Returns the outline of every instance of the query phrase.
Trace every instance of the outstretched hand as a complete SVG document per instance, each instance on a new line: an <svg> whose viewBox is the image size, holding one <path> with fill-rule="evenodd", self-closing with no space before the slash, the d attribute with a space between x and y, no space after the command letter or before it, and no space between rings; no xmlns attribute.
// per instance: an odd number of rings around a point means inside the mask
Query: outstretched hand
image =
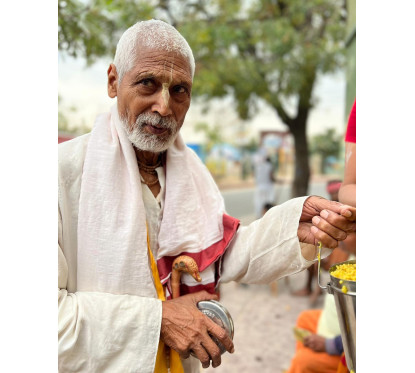
<svg viewBox="0 0 415 373"><path fill-rule="evenodd" d="M325 338L321 336L316 334L312 334L312 335L305 337L303 341L304 346L305 346L311 349L316 352L324 352L326 351L325 344Z"/></svg>
<svg viewBox="0 0 415 373"><path fill-rule="evenodd" d="M305 201L298 229L298 235L300 242L314 244L318 241L322 242L322 246L333 249L337 247L339 242L345 240L348 234L356 231L356 208L334 201L330 201L321 197L315 196L311 196Z"/></svg>
<svg viewBox="0 0 415 373"><path fill-rule="evenodd" d="M162 311L161 338L165 344L177 351L182 359L187 359L192 351L201 362L204 369L209 367L211 358L213 367L218 367L221 363L221 353L219 348L209 335L216 337L222 344L228 352L233 353L234 347L232 340L225 330L200 311L197 307L197 303L204 300L218 300L217 295L209 293L205 291L201 291L196 293L185 295L178 298L162 302Z"/></svg>

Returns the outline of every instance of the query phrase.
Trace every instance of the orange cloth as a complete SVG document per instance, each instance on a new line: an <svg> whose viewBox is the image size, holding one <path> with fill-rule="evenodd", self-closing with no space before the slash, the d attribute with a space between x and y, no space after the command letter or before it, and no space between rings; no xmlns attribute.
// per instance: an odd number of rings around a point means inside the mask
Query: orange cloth
<svg viewBox="0 0 415 373"><path fill-rule="evenodd" d="M324 352L315 352L309 348L305 347L302 342L297 341L296 348L296 352L292 360L290 368L285 373L337 373L337 369L340 361L341 356L336 356L330 355ZM313 310L305 310L299 315L296 326L300 328L308 330L315 334L317 330L318 321L320 317L322 310Z"/></svg>
<svg viewBox="0 0 415 373"><path fill-rule="evenodd" d="M337 371L336 373L348 373L350 372L347 367L345 360L345 357L344 352L341 357L341 359L338 366Z"/></svg>

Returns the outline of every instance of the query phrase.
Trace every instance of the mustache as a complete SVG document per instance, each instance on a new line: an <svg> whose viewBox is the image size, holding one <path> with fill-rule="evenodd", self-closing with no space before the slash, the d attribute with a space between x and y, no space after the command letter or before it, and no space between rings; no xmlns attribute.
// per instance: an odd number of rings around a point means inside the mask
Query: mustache
<svg viewBox="0 0 415 373"><path fill-rule="evenodd" d="M175 119L170 117L164 117L157 113L143 113L139 115L138 116L136 120L136 125L137 125L141 127L145 125L146 124L148 124L162 128L173 128L177 126L177 123Z"/></svg>

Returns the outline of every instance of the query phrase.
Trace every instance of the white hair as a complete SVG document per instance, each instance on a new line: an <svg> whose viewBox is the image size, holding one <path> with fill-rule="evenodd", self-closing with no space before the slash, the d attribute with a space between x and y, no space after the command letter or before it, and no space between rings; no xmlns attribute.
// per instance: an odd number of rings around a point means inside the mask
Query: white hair
<svg viewBox="0 0 415 373"><path fill-rule="evenodd" d="M116 67L118 75L118 84L120 84L124 75L133 67L136 59L140 52L137 44L143 47L149 47L155 49L169 52L174 51L180 54L188 59L190 65L192 78L193 79L195 68L195 60L191 49L184 37L172 26L162 21L153 19L146 21L139 21L125 31L118 42L114 59L114 64Z"/></svg>

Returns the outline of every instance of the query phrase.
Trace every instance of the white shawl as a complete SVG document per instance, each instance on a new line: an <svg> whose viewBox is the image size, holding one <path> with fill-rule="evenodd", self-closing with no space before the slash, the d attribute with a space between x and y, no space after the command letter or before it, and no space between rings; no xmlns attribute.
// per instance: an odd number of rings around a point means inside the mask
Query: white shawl
<svg viewBox="0 0 415 373"><path fill-rule="evenodd" d="M117 107L115 104L109 113L99 116L95 123L88 146L83 171L79 207L78 234L78 258L77 287L79 291L94 291L145 296L154 296L154 289L145 289L141 286L151 275L147 250L146 216L142 198L141 182L134 149L119 119ZM166 164L166 191L163 215L158 236L159 246L156 259L166 256L175 256L184 251L196 253L212 245L223 238L223 223L224 203L221 195L209 172L194 152L187 148L179 134L174 143L167 151Z"/></svg>

